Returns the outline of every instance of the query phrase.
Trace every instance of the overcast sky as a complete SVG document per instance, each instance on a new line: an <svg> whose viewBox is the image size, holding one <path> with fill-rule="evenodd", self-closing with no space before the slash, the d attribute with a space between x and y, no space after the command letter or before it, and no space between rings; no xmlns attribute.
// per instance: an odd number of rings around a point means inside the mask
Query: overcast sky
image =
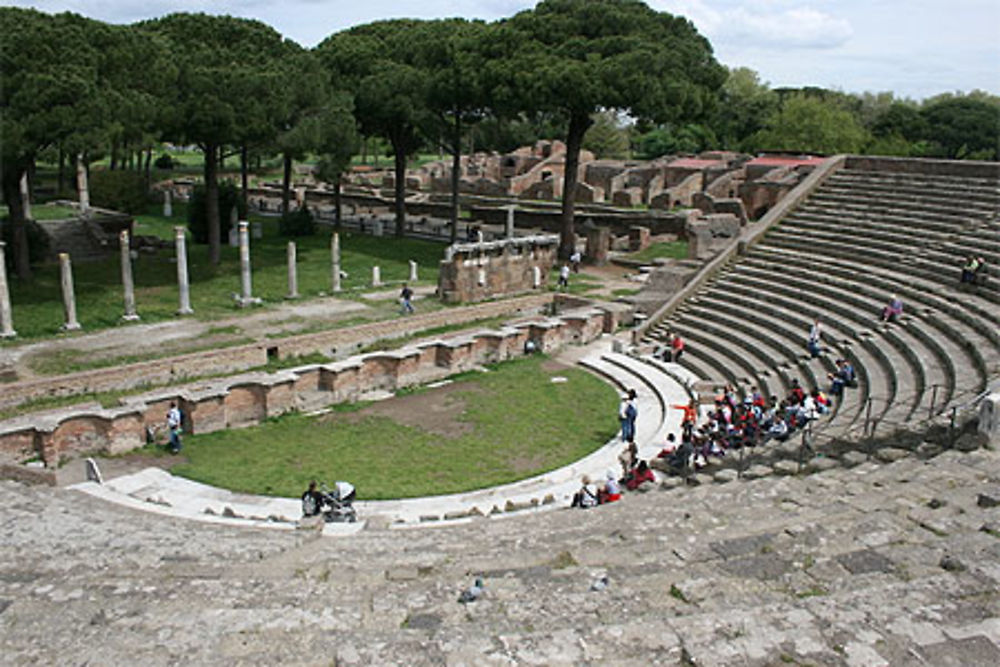
<svg viewBox="0 0 1000 667"><path fill-rule="evenodd" d="M940 93L981 89L1000 95L1000 0L647 0L650 7L689 17L713 45L718 59L727 66L749 66L774 87L812 85L854 92L890 90L902 97L923 98ZM430 18L457 16L495 20L535 5L533 0L0 0L0 4L34 7L47 12L71 11L108 22L127 23L179 11L200 11L259 19L300 44L311 47L328 35L351 26L380 19L401 17Z"/></svg>

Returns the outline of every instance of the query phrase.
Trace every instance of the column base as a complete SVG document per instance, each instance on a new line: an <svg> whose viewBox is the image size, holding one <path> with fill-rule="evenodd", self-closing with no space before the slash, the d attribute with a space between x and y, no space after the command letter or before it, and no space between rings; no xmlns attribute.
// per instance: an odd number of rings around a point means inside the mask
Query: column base
<svg viewBox="0 0 1000 667"><path fill-rule="evenodd" d="M136 314L127 314L122 316L121 320L128 322L140 321L141 317Z"/></svg>
<svg viewBox="0 0 1000 667"><path fill-rule="evenodd" d="M72 331L81 330L82 326L77 322L71 323L66 323L61 326L60 330L65 332Z"/></svg>
<svg viewBox="0 0 1000 667"><path fill-rule="evenodd" d="M0 332L0 339L12 339L17 336L17 332L14 330L4 332Z"/></svg>
<svg viewBox="0 0 1000 667"><path fill-rule="evenodd" d="M177 316L190 315L194 313L194 312L192 308L183 308L176 311Z"/></svg>
<svg viewBox="0 0 1000 667"><path fill-rule="evenodd" d="M287 294L284 299L291 300L295 300L300 298L300 294L294 293L296 294Z"/></svg>

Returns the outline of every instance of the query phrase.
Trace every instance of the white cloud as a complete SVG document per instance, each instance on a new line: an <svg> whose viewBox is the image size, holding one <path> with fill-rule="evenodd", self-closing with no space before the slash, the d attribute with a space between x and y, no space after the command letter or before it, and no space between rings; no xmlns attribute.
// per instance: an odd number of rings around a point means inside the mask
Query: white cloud
<svg viewBox="0 0 1000 667"><path fill-rule="evenodd" d="M854 33L849 21L809 8L795 8L773 13L755 13L741 7L726 14L726 20L715 32L721 38L752 46L769 45L781 47L819 49L835 48L847 42Z"/></svg>
<svg viewBox="0 0 1000 667"><path fill-rule="evenodd" d="M709 3L704 0L657 0L649 4L660 9L689 18L701 32L714 41L724 42L730 48L767 46L787 48L826 49L842 46L854 33L849 20L806 6L791 6L783 0L757 0L753 2L729 3Z"/></svg>

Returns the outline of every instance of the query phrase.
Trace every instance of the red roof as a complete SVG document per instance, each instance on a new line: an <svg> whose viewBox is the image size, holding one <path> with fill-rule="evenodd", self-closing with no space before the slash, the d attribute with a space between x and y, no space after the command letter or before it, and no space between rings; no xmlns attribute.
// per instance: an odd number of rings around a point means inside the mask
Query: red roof
<svg viewBox="0 0 1000 667"><path fill-rule="evenodd" d="M826 158L820 157L805 157L783 156L765 156L755 158L747 163L748 166L787 166L818 165L823 163Z"/></svg>
<svg viewBox="0 0 1000 667"><path fill-rule="evenodd" d="M719 160L692 158L680 158L669 163L667 167L673 168L696 169L702 169L714 167L721 167L726 165L725 161Z"/></svg>

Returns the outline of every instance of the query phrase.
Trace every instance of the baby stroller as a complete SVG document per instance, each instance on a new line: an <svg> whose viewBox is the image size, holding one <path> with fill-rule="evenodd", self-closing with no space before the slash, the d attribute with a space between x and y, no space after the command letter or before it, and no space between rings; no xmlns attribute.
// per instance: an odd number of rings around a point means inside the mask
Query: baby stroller
<svg viewBox="0 0 1000 667"><path fill-rule="evenodd" d="M354 523L357 519L356 511L353 507L353 500L355 496L354 486L346 482L336 482L333 489L329 489L325 483L321 485L320 491L323 501L321 512L326 522L341 522Z"/></svg>

